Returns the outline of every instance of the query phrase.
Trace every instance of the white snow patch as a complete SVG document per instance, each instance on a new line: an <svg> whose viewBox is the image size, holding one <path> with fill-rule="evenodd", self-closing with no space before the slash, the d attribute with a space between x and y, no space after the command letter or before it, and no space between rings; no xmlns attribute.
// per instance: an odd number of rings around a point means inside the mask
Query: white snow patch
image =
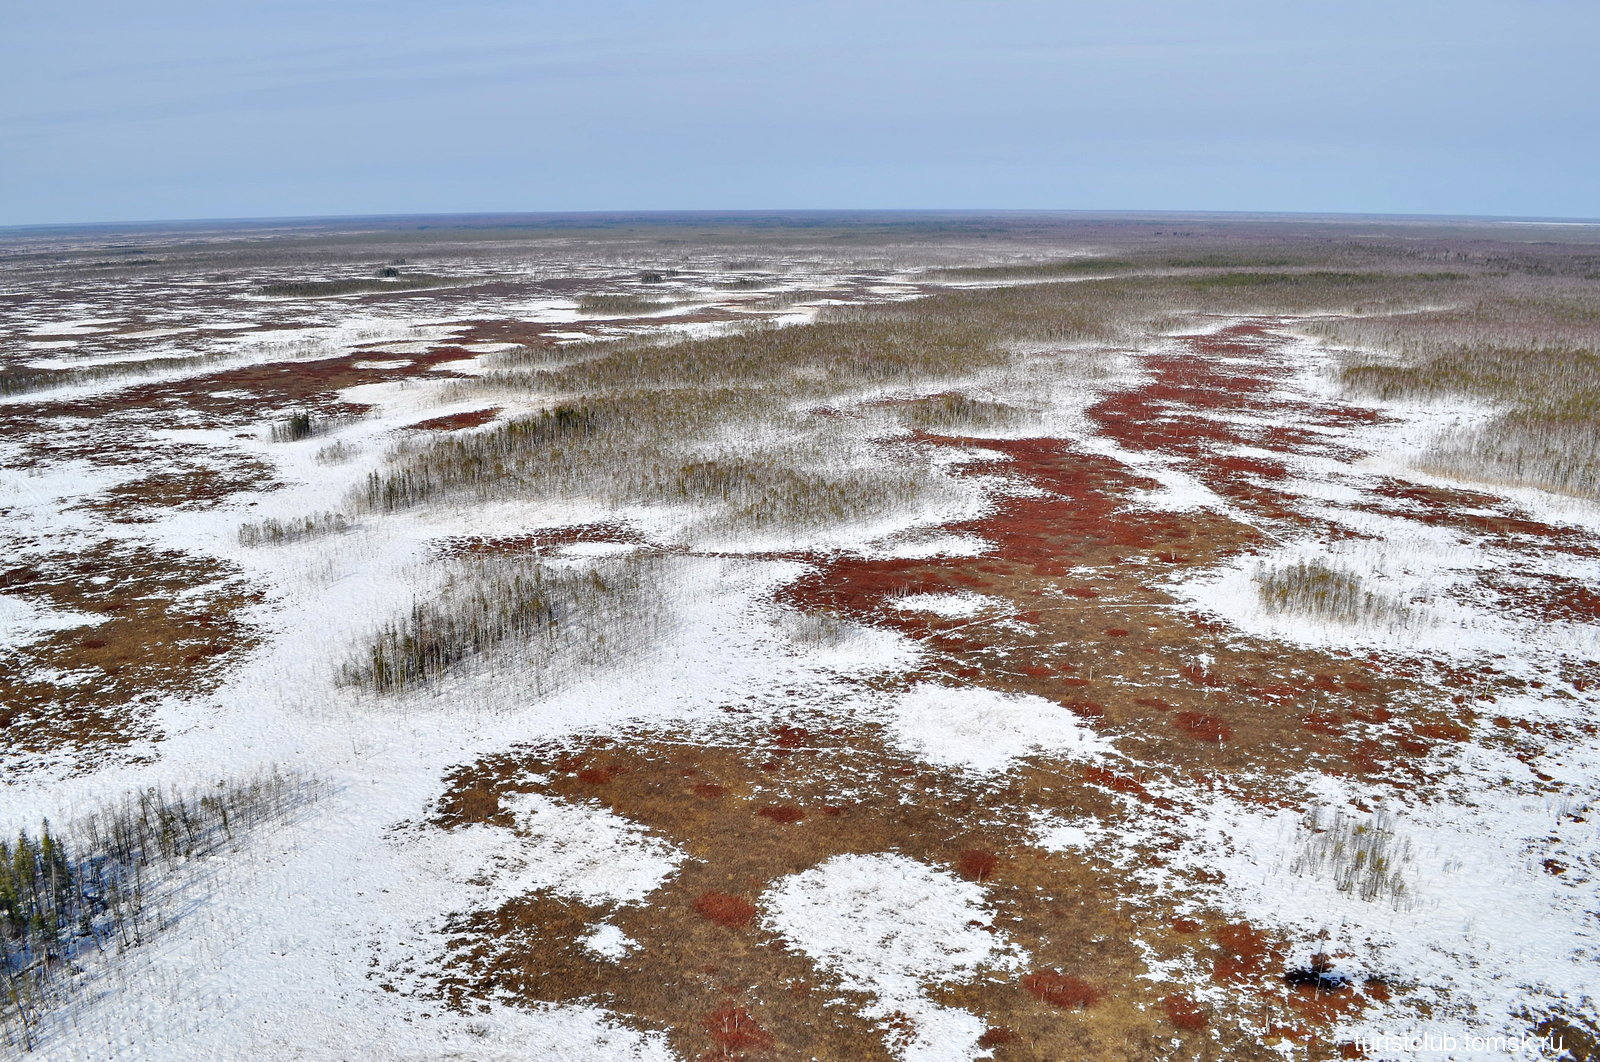
<svg viewBox="0 0 1600 1062"><path fill-rule="evenodd" d="M638 942L628 936L618 927L609 923L600 923L591 927L591 931L581 939L581 943L590 951L605 958L619 961L638 946Z"/></svg>
<svg viewBox="0 0 1600 1062"><path fill-rule="evenodd" d="M529 792L507 800L505 806L514 815L517 843L507 844L503 829L487 826L473 826L454 830L456 877L463 880L488 880L496 894L511 897L535 891L547 891L591 903L631 904L640 902L672 875L687 856L640 825L595 804L568 802ZM474 863L473 855L491 847L492 855Z"/></svg>
<svg viewBox="0 0 1600 1062"><path fill-rule="evenodd" d="M987 1026L978 1015L932 1002L924 992L933 985L969 982L985 972L1018 970L1027 954L986 928L993 920L984 888L941 869L894 853L837 855L811 868L779 880L763 895L764 923L837 979L843 988L874 997L861 1013L882 1022L898 1012L909 1019L909 1028L896 1028L887 1035L891 1051L905 1062L964 1062L990 1054L977 1044Z"/></svg>
<svg viewBox="0 0 1600 1062"><path fill-rule="evenodd" d="M1344 968L1354 976L1377 975L1410 986L1396 1005L1369 1015L1339 1035L1406 1036L1443 1033L1518 1036L1527 1031L1525 1015L1557 1001L1570 1012L1593 1013L1597 998L1594 970L1600 959L1600 934L1592 914L1600 900L1600 878L1589 869L1597 831L1584 813L1582 797L1559 801L1515 781L1523 765L1478 751L1466 755L1479 761L1466 772L1478 777L1450 799L1427 803L1389 802L1392 868L1404 889L1365 900L1357 890L1341 892L1329 870L1296 872L1295 858L1313 836L1296 811L1266 809L1226 797L1213 798L1184 828L1189 840L1177 859L1224 873L1227 902L1248 920L1289 926L1318 950L1349 955ZM1352 795L1322 776L1308 776L1304 784L1331 808L1346 808L1367 830L1369 817L1348 810ZM1555 858L1568 868L1560 876L1546 872L1543 859Z"/></svg>
<svg viewBox="0 0 1600 1062"><path fill-rule="evenodd" d="M942 557L977 556L993 549L993 545L980 537L972 535L937 534L904 539L864 552L871 556L883 559L928 559Z"/></svg>
<svg viewBox="0 0 1600 1062"><path fill-rule="evenodd" d="M1047 850L1057 852L1074 851L1093 848L1103 839L1104 829L1097 824L1091 825L1064 821L1057 816L1041 812L1034 819L1034 838L1036 843Z"/></svg>
<svg viewBox="0 0 1600 1062"><path fill-rule="evenodd" d="M87 318L77 320L41 323L27 330L28 335L87 335L105 331L108 327L119 323L119 318Z"/></svg>
<svg viewBox="0 0 1600 1062"><path fill-rule="evenodd" d="M892 599L890 603L894 608L905 611L926 612L950 618L967 618L1000 606L1003 602L993 597L972 592L955 592L951 593L923 593L906 595Z"/></svg>
<svg viewBox="0 0 1600 1062"><path fill-rule="evenodd" d="M1111 747L1071 712L1052 701L1035 695L1003 693L978 687L950 687L927 682L900 693L888 704L887 724L892 741L929 762L982 774L1001 773L1011 768L1017 759L1037 752L1079 758L1099 758Z"/></svg>
<svg viewBox="0 0 1600 1062"><path fill-rule="evenodd" d="M10 594L0 594L0 649L14 648L53 631L97 624L104 621L105 617L44 606L25 598Z"/></svg>
<svg viewBox="0 0 1600 1062"><path fill-rule="evenodd" d="M1588 657L1600 651L1600 626L1579 622L1544 621L1517 617L1474 591L1474 582L1486 573L1547 573L1590 580L1600 578L1600 565L1586 558L1529 555L1406 518L1318 505L1314 511L1359 532L1362 537L1334 541L1310 540L1285 542L1254 556L1243 556L1168 584L1178 597L1252 635L1319 647L1388 648L1401 636L1413 650L1455 656L1500 653L1515 659L1526 656L1528 645L1538 645L1543 651ZM1367 616L1331 617L1266 607L1255 583L1257 572L1284 569L1303 562L1318 562L1359 577L1363 591L1392 606Z"/></svg>

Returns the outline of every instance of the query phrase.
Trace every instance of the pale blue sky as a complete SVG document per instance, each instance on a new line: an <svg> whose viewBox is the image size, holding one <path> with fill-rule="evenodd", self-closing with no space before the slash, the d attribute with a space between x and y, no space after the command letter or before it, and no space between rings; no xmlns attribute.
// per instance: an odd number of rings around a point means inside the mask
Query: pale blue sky
<svg viewBox="0 0 1600 1062"><path fill-rule="evenodd" d="M67 221L432 212L685 208L1013 208L1279 210L1569 216L1600 216L1600 0L1046 0L554 2L411 0L0 1L0 225Z"/></svg>

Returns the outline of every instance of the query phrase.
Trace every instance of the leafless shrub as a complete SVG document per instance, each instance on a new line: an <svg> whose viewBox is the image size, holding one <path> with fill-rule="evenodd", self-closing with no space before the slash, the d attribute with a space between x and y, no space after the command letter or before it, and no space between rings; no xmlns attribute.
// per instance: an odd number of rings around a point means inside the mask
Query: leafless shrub
<svg viewBox="0 0 1600 1062"><path fill-rule="evenodd" d="M742 309L764 311L781 311L803 303L825 297L825 293L813 291L782 291L765 294L760 298L742 302L738 304Z"/></svg>
<svg viewBox="0 0 1600 1062"><path fill-rule="evenodd" d="M693 503L713 510L704 530L774 532L869 519L937 500L950 484L924 461L908 459L884 468L881 449L866 454L861 425L796 412L878 392L944 380L956 382L1040 356L1054 346L1120 337L1166 305L1146 295L1114 290L1082 294L1049 285L945 294L911 303L831 311L816 323L785 328L755 324L721 336L665 341L638 338L566 345L554 364L544 351L500 355L498 371L462 384L513 401L519 394L568 396L545 411L466 436L405 444L395 450L387 467L373 473L355 500L362 506L390 511L450 496L596 497L620 504ZM921 412L931 424L1011 421L1008 404L957 400Z"/></svg>
<svg viewBox="0 0 1600 1062"><path fill-rule="evenodd" d="M30 1051L37 1046L41 1016L70 995L78 957L92 951L119 953L142 943L167 923L161 900L164 884L182 867L232 847L257 828L279 822L322 793L321 783L297 772L273 769L245 779L185 790L146 790L101 808L60 831L43 821L36 835L25 830L13 841L0 842L0 1043Z"/></svg>
<svg viewBox="0 0 1600 1062"><path fill-rule="evenodd" d="M396 270L389 276L266 283L258 289L260 294L277 297L323 298L344 295L407 291L454 286L470 283L472 278L419 274L401 275Z"/></svg>
<svg viewBox="0 0 1600 1062"><path fill-rule="evenodd" d="M782 627L796 646L809 650L836 648L849 640L852 634L852 625L836 616L827 613L807 611L785 611L782 616Z"/></svg>
<svg viewBox="0 0 1600 1062"><path fill-rule="evenodd" d="M1398 908L1407 902L1409 892L1405 872L1413 857L1409 841L1398 835L1391 816L1381 811L1369 816L1353 815L1341 809L1312 808L1307 814L1300 828L1299 848L1290 869L1295 875L1328 877L1340 892L1354 893L1367 902L1384 901Z"/></svg>
<svg viewBox="0 0 1600 1062"><path fill-rule="evenodd" d="M447 437L415 452L411 459L387 473L370 472L360 498L369 507L390 511L414 505L434 495L455 489L514 483L523 465L548 459L550 451L560 449L595 431L601 414L591 405L566 404L528 416L510 419L486 431Z"/></svg>
<svg viewBox="0 0 1600 1062"><path fill-rule="evenodd" d="M341 512L325 511L296 519L282 520L271 518L242 525L239 532L239 542L245 546L285 543L320 535L347 531L350 526L350 518Z"/></svg>
<svg viewBox="0 0 1600 1062"><path fill-rule="evenodd" d="M541 689L579 670L602 666L625 650L653 637L664 621L659 599L659 558L629 557L600 562L583 569L553 567L522 558L488 558L460 563L440 592L416 600L408 612L378 629L340 671L343 683L383 694L435 683L458 667L512 642L535 687Z"/></svg>
<svg viewBox="0 0 1600 1062"><path fill-rule="evenodd" d="M673 307L673 302L658 298L626 294L595 294L580 296L577 301L577 309L580 314L595 316L626 316L653 313Z"/></svg>
<svg viewBox="0 0 1600 1062"><path fill-rule="evenodd" d="M343 463L359 452L359 448L343 440L337 440L319 449L315 455L315 460L320 464L329 465Z"/></svg>
<svg viewBox="0 0 1600 1062"><path fill-rule="evenodd" d="M1263 603L1275 611L1295 613L1348 624L1383 625L1403 622L1407 616L1406 607L1393 599L1367 589L1361 577L1352 571L1333 567L1318 558L1272 568L1258 567L1253 577L1257 591Z"/></svg>
<svg viewBox="0 0 1600 1062"><path fill-rule="evenodd" d="M24 393L47 388L72 381L73 375L70 369L40 368L24 365L8 365L0 369L0 395L8 395Z"/></svg>
<svg viewBox="0 0 1600 1062"><path fill-rule="evenodd" d="M964 433L978 431L1000 431L1016 428L1030 420L1030 411L1009 403L976 398L957 392L949 392L909 402L896 404L893 408L894 415L903 424L910 428L943 433Z"/></svg>
<svg viewBox="0 0 1600 1062"><path fill-rule="evenodd" d="M1553 416L1520 411L1501 416L1477 431L1451 433L1437 442L1416 462L1421 470L1469 481L1529 487L1600 501L1600 422L1590 418Z"/></svg>
<svg viewBox="0 0 1600 1062"><path fill-rule="evenodd" d="M1459 397L1475 398L1502 411L1482 425L1450 434L1422 458L1424 468L1467 480L1535 487L1588 498L1600 498L1600 310L1595 309L1593 288L1547 280L1531 290L1514 277L1462 304L1365 320L1327 321L1316 326L1321 335L1362 347L1347 354L1340 379L1353 392L1391 400L1416 398L1434 402Z"/></svg>
<svg viewBox="0 0 1600 1062"><path fill-rule="evenodd" d="M947 268L934 271L933 276L941 279L960 280L1000 280L1019 279L1038 280L1135 269L1139 265L1128 260L1091 256L1082 256L1051 261L1004 263L984 266Z"/></svg>
<svg viewBox="0 0 1600 1062"><path fill-rule="evenodd" d="M21 394L63 386L92 383L142 375L158 375L165 371L216 367L230 360L227 355L168 356L126 360L89 365L66 365L59 367L41 368L25 365L11 365L0 368L0 395Z"/></svg>
<svg viewBox="0 0 1600 1062"><path fill-rule="evenodd" d="M301 410L293 413L272 425L269 430L269 437L271 441L280 443L301 441L310 438L327 434L350 422L354 418L325 416L309 410Z"/></svg>

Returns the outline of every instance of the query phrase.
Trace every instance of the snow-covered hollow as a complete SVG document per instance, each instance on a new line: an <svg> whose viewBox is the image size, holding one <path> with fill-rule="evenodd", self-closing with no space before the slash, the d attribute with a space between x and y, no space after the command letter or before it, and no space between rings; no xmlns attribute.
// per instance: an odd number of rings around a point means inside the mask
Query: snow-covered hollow
<svg viewBox="0 0 1600 1062"><path fill-rule="evenodd" d="M890 738L897 745L934 765L958 768L976 774L1000 774L1012 768L1018 759L1035 753L1089 759L1103 756L1111 747L1068 710L1050 700L1034 695L1004 693L979 687L954 687L925 683L898 694L887 705L885 720Z"/></svg>
<svg viewBox="0 0 1600 1062"><path fill-rule="evenodd" d="M523 794L506 802L516 819L515 831L526 843L509 849L505 883L519 891L545 889L592 903L611 902L627 904L640 902L672 875L686 856L669 843L650 834L644 827L596 805L563 802L540 794Z"/></svg>
<svg viewBox="0 0 1600 1062"><path fill-rule="evenodd" d="M970 618L1004 603L999 600L988 596L970 592L953 592L949 593L926 593L906 595L892 600L890 605L902 611L925 612L948 618Z"/></svg>
<svg viewBox="0 0 1600 1062"><path fill-rule="evenodd" d="M436 844L437 855L444 860L449 877L484 888L492 897L509 898L533 892L547 892L588 903L628 905L643 901L673 875L688 856L644 827L597 804L564 801L533 792L506 799L505 806L515 818L511 829L479 824L452 830Z"/></svg>
<svg viewBox="0 0 1600 1062"><path fill-rule="evenodd" d="M906 1062L952 1062L986 1056L977 1043L987 1027L978 1015L932 1002L925 993L932 986L971 981L985 972L1015 971L1026 961L1026 953L987 928L993 918L984 888L940 868L894 853L838 855L776 882L763 896L764 923L846 988L873 997L862 1013L880 1021L896 1015L900 1026L887 1037L892 1051Z"/></svg>

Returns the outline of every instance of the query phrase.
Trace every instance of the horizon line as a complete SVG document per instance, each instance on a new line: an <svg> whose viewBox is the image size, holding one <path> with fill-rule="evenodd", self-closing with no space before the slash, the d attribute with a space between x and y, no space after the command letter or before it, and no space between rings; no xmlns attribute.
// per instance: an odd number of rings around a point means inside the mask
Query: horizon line
<svg viewBox="0 0 1600 1062"><path fill-rule="evenodd" d="M1600 216L1400 213L1299 210L1241 210L1138 208L976 207L816 207L698 208L615 208L572 210L493 210L332 214L306 214L60 221L0 224L0 233L24 233L37 231L177 227L221 225L394 221L417 219L556 218L641 218L679 216L743 217L820 215L999 216L1045 216L1060 215L1142 217L1304 219L1481 222L1600 226Z"/></svg>

